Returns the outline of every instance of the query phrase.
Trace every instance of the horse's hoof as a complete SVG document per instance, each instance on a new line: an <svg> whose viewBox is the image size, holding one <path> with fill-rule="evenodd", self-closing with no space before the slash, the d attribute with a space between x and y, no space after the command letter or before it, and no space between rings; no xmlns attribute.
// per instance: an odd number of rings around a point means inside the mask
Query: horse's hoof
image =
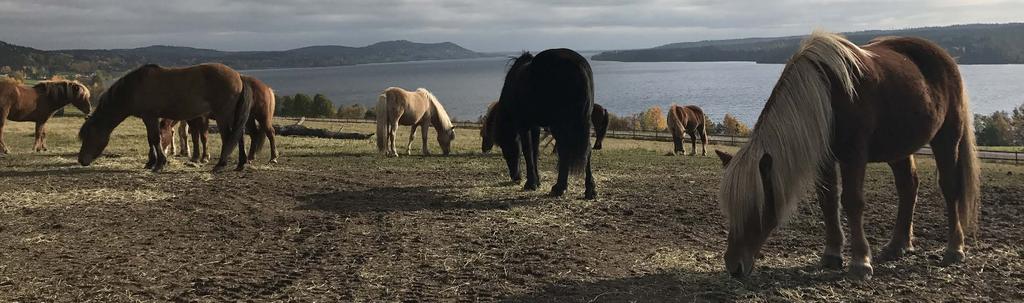
<svg viewBox="0 0 1024 303"><path fill-rule="evenodd" d="M587 200L592 200L596 199L597 195L597 192L594 190L588 190L585 192L584 199Z"/></svg>
<svg viewBox="0 0 1024 303"><path fill-rule="evenodd" d="M538 189L539 188L539 184L535 184L530 182L525 183L523 189L525 191L534 191Z"/></svg>
<svg viewBox="0 0 1024 303"><path fill-rule="evenodd" d="M557 186L552 187L551 191L550 191L549 195L553 197L559 197L563 196L567 188L556 185Z"/></svg>
<svg viewBox="0 0 1024 303"><path fill-rule="evenodd" d="M908 253L914 251L913 246L908 243L907 245L902 245L889 242L881 251L880 251L875 259L880 262L897 261L899 260Z"/></svg>
<svg viewBox="0 0 1024 303"><path fill-rule="evenodd" d="M245 170L245 166L240 165L235 168L236 173L237 172L241 172Z"/></svg>
<svg viewBox="0 0 1024 303"><path fill-rule="evenodd" d="M843 267L843 262L842 257L833 255L823 255L821 261L823 268L833 270L841 270Z"/></svg>
<svg viewBox="0 0 1024 303"><path fill-rule="evenodd" d="M946 250L944 254L943 259L941 263L942 266L950 266L956 264L962 263L966 258L966 254L961 250Z"/></svg>
<svg viewBox="0 0 1024 303"><path fill-rule="evenodd" d="M156 164L148 163L144 166L144 169L152 169L155 165Z"/></svg>
<svg viewBox="0 0 1024 303"><path fill-rule="evenodd" d="M224 168L225 170L226 165L217 164L214 168L213 167L212 173L218 173L223 172Z"/></svg>
<svg viewBox="0 0 1024 303"><path fill-rule="evenodd" d="M866 263L864 264L852 264L848 274L851 279L856 280L863 281L870 280L873 274L873 269L871 265Z"/></svg>
<svg viewBox="0 0 1024 303"><path fill-rule="evenodd" d="M276 158L272 158L274 159L269 160L269 163L276 164L278 163L278 159Z"/></svg>
<svg viewBox="0 0 1024 303"><path fill-rule="evenodd" d="M156 173L158 173L162 171L163 170L163 166L161 165L155 165L151 170L151 172Z"/></svg>

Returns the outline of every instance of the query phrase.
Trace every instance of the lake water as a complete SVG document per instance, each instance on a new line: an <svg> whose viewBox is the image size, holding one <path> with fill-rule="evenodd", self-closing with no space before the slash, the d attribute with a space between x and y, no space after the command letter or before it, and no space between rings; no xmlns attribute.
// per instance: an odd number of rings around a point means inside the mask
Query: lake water
<svg viewBox="0 0 1024 303"><path fill-rule="evenodd" d="M634 63L591 61L595 80L595 100L617 115L636 113L655 105L666 109L671 103L699 105L717 122L728 112L752 125L784 66L777 64L759 64L744 62L693 63L689 62L661 63ZM454 118L461 120L475 120L499 94L507 63L506 58L484 58L482 59L429 61L316 68L253 70L244 72L264 80L280 95L300 93L312 94L321 93L334 101L336 105L359 103L368 106L376 105L376 96L386 87L395 86L411 89L424 86L435 94ZM1007 110L1024 103L1024 65L963 65L961 70L970 94L973 110L977 113L990 113L997 110Z"/></svg>

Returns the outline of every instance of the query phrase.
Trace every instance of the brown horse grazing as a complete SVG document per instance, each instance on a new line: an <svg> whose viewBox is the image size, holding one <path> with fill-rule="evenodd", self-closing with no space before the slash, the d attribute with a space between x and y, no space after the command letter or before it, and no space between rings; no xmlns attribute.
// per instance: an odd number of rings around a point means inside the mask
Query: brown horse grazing
<svg viewBox="0 0 1024 303"><path fill-rule="evenodd" d="M696 143L698 135L702 144L702 156L706 155L706 147L708 140L705 125L706 118L702 109L694 105L680 106L674 104L669 108L667 120L668 127L672 135L674 146L673 154L678 153L686 154L683 144L684 134L689 135L691 139L692 155L696 155Z"/></svg>
<svg viewBox="0 0 1024 303"><path fill-rule="evenodd" d="M844 237L840 228L837 162L842 179L842 204L848 218L852 259L849 272L852 277L864 279L872 276L871 253L864 231L864 202L863 187L866 163L885 162L892 168L899 198L899 208L892 238L880 253L882 259L897 259L912 248L912 214L916 202L918 183L913 153L927 143L931 146L938 170L940 187L946 202L948 237L943 264L959 263L964 259L964 230L974 230L979 216L979 174L971 112L957 63L940 47L924 39L899 37L879 38L860 48L837 34L815 33L804 41L796 54L790 59L763 110L748 143L734 156L718 152L725 166L720 192L721 207L731 226L725 258L726 268L735 277L744 277L750 273L759 250L771 232L791 214L805 191L817 180L826 238L823 266L840 269Z"/></svg>
<svg viewBox="0 0 1024 303"><path fill-rule="evenodd" d="M594 129L596 138L592 150L598 150L602 149L602 144L607 132L609 123L609 114L607 110L600 105L595 103L592 112L591 119ZM482 144L481 149L483 153L489 153L495 144L493 134L489 133L487 120L494 108L495 103L491 103L488 108L487 112L482 119L483 122L481 126L480 133L482 140ZM548 137L549 133L545 133L545 138L550 138L553 142L553 137ZM557 147L553 149L553 153L557 151ZM546 147L551 141L545 144Z"/></svg>
<svg viewBox="0 0 1024 303"><path fill-rule="evenodd" d="M265 138L270 141L271 156L270 163L277 163L279 154L276 148L275 131L273 127L273 119L276 103L273 90L263 82L253 77L243 75L242 79L253 89L253 103L247 127L251 139L248 160L251 164L255 159L256 154L260 152ZM184 129L188 127L193 143L192 162L206 162L209 158L207 151L207 141L209 125L207 117L190 120L185 124L175 120L161 119L161 145L165 150L173 146L173 125L181 125L178 133L182 148L180 152L182 156L189 154L187 150L188 145Z"/></svg>
<svg viewBox="0 0 1024 303"><path fill-rule="evenodd" d="M222 64L204 64L181 68L164 68L153 64L142 66L120 78L100 97L99 105L91 116L83 125L79 134L82 144L79 156L79 163L86 167L100 156L108 143L112 130L129 116L141 117L146 126L149 148L149 160L145 167L159 172L168 161L160 146L159 119L189 120L211 113L217 117L217 123L222 126L221 136L223 145L220 159L213 172L219 172L226 166L230 155L237 146L239 157L237 170L243 170L246 162L244 147L241 143L253 100L251 88L236 71Z"/></svg>
<svg viewBox="0 0 1024 303"><path fill-rule="evenodd" d="M455 139L455 127L444 108L434 95L425 89L420 88L412 92L396 87L389 87L379 95L377 109L377 144L379 152L389 157L397 157L398 153L395 147L396 133L399 125L408 125L412 126L406 153L411 154L411 146L414 139L417 127L421 127L423 140L422 151L424 155L429 155L428 142L428 131L427 127L433 125L437 133L439 143L444 155L449 155L451 142Z"/></svg>
<svg viewBox="0 0 1024 303"><path fill-rule="evenodd" d="M36 122L34 151L47 151L46 140L46 130L45 125L49 118L57 111L70 103L88 116L91 110L90 101L90 92L87 87L76 81L44 81L30 87L10 82L0 82L0 155L7 154L9 150L3 139L3 131L4 125L7 120L23 122L29 121Z"/></svg>

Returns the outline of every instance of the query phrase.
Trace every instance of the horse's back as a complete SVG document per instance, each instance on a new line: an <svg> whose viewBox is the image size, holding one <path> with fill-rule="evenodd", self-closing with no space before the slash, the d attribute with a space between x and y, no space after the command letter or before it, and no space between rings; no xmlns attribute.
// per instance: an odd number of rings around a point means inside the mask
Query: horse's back
<svg viewBox="0 0 1024 303"><path fill-rule="evenodd" d="M958 68L952 58L941 48L924 39L903 37L888 37L875 40L862 48L872 53L871 57L865 58L867 68L864 78L859 83L852 101L843 93L834 93L833 103L837 135L836 141L840 144L866 144L869 161L886 162L897 160L927 144L952 114L956 114L962 103L960 99L962 88ZM846 148L840 146L835 149L838 157L843 158Z"/></svg>

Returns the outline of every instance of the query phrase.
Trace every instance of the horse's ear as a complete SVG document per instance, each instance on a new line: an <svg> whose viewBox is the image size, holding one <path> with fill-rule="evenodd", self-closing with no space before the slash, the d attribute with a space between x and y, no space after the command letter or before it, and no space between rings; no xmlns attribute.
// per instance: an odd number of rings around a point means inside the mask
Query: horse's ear
<svg viewBox="0 0 1024 303"><path fill-rule="evenodd" d="M734 156L730 154L716 149L715 152L722 162L723 163L723 167L727 166Z"/></svg>

